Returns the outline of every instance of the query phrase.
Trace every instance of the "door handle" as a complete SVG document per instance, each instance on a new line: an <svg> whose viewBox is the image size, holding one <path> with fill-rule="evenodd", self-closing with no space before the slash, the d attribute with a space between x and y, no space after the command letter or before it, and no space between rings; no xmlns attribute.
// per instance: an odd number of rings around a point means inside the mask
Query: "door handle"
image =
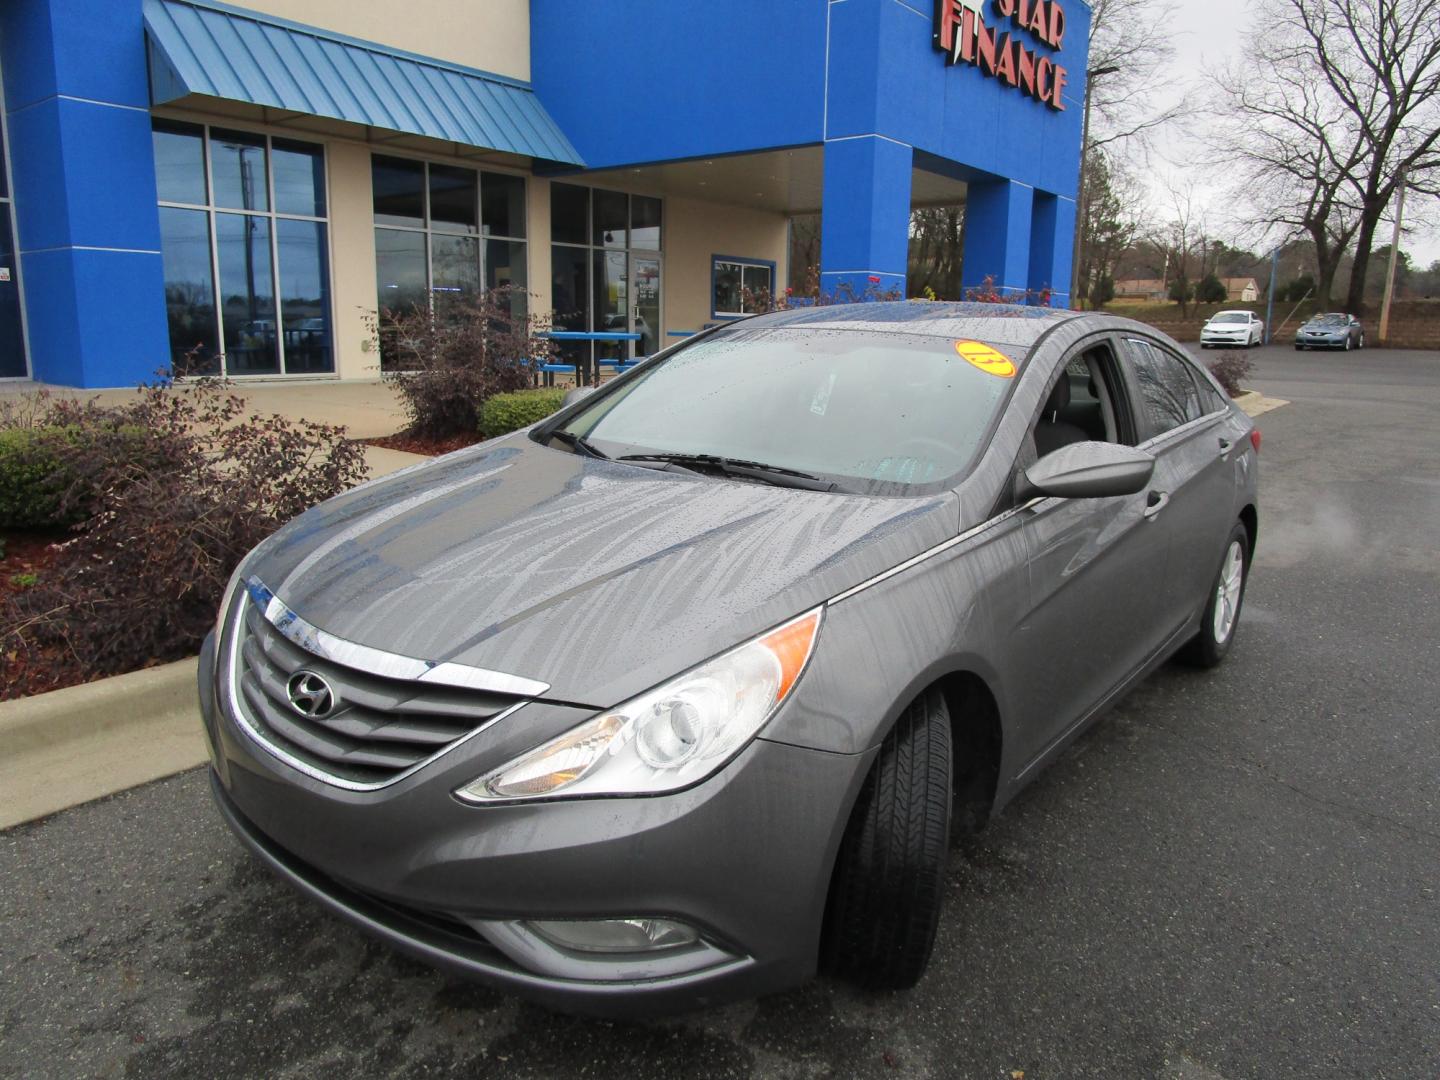
<svg viewBox="0 0 1440 1080"><path fill-rule="evenodd" d="M1147 505L1142 515L1147 519L1153 519L1163 510L1170 500L1170 493L1153 490L1147 495Z"/></svg>
<svg viewBox="0 0 1440 1080"><path fill-rule="evenodd" d="M1224 458L1230 451L1235 443L1233 441L1220 436L1219 443L1219 457Z"/></svg>

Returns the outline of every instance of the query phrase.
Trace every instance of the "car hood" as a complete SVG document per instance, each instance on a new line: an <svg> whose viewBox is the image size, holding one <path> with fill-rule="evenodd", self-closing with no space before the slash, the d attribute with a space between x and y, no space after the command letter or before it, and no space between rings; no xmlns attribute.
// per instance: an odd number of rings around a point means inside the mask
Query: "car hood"
<svg viewBox="0 0 1440 1080"><path fill-rule="evenodd" d="M450 455L357 488L296 518L258 548L245 567L306 621L346 640L431 662L454 661L550 683L549 699L606 708L805 610L951 536L959 525L956 495L886 498L815 492L619 464L546 447L518 435Z"/></svg>

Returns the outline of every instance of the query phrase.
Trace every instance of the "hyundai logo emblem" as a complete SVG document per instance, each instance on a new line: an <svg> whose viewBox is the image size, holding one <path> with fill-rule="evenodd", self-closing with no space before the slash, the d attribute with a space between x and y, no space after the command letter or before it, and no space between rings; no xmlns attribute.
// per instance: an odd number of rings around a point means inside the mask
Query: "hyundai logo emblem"
<svg viewBox="0 0 1440 1080"><path fill-rule="evenodd" d="M324 718L334 710L336 697L328 681L317 673L302 669L290 677L287 684L287 694L290 705L301 716L314 719Z"/></svg>

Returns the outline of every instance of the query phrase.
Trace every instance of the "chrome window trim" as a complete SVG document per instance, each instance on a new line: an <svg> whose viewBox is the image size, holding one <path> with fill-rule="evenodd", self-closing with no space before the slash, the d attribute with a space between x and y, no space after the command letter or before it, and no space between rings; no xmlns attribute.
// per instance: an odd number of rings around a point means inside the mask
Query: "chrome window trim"
<svg viewBox="0 0 1440 1080"><path fill-rule="evenodd" d="M824 603L826 607L837 604L856 595L977 536L1044 501L1042 497L1036 497L1019 506L1012 508L930 548L836 595Z"/></svg>
<svg viewBox="0 0 1440 1080"><path fill-rule="evenodd" d="M252 576L246 580L246 591L275 629L293 643L310 653L346 666L384 677L529 698L543 696L550 684L514 675L456 663L424 660L387 652L339 638L313 625L293 611L256 577Z"/></svg>
<svg viewBox="0 0 1440 1080"><path fill-rule="evenodd" d="M231 719L251 740L278 760L306 776L330 786L357 792L373 792L399 783L470 740L490 727L512 715L531 702L522 700L488 719L464 735L415 764L384 780L371 782L354 781L335 775L307 762L270 740L250 718L239 698L240 631L248 602L260 603L248 588L229 615L229 639L222 674L225 686L225 696ZM262 607L268 619L270 602ZM301 643L282 630L290 640ZM340 641L327 634L329 641Z"/></svg>

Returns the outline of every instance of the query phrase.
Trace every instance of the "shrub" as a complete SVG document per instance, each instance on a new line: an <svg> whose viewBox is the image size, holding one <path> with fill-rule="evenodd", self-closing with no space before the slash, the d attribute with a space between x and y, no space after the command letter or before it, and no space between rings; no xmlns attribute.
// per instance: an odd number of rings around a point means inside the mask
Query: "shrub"
<svg viewBox="0 0 1440 1080"><path fill-rule="evenodd" d="M1247 351L1229 352L1210 362L1209 369L1222 386L1231 397L1236 397L1242 392L1241 381L1249 375L1253 367Z"/></svg>
<svg viewBox="0 0 1440 1080"><path fill-rule="evenodd" d="M141 388L132 401L115 407L66 400L49 406L44 425L76 434L53 442L69 482L58 498L58 513L82 515L68 547L67 574L47 575L32 588L0 598L0 654L14 654L18 662L59 646L93 674L111 674L193 654L213 622L224 587L241 557L282 522L364 478L363 447L346 439L342 428L248 413L244 402L216 380L203 380L182 390L166 382Z"/></svg>
<svg viewBox="0 0 1440 1080"><path fill-rule="evenodd" d="M1228 291L1224 283L1213 272L1205 275L1196 288L1196 299L1203 303L1222 303L1228 300Z"/></svg>
<svg viewBox="0 0 1440 1080"><path fill-rule="evenodd" d="M441 439L473 432L477 407L494 394L531 387L536 370L556 354L556 345L544 335L550 326L549 317L516 313L525 296L507 285L479 295L437 299L432 309L414 308L407 312L384 311L376 323L387 365L382 377L397 389L409 421L408 433L424 438Z"/></svg>
<svg viewBox="0 0 1440 1080"><path fill-rule="evenodd" d="M0 431L0 528L37 528L67 523L59 512L60 501L68 484L60 461L50 445L51 441L41 429L13 428Z"/></svg>
<svg viewBox="0 0 1440 1080"><path fill-rule="evenodd" d="M77 524L92 513L96 504L95 492L77 486L77 475L68 463L72 458L83 457L93 433L72 425L0 428L0 528L45 528ZM143 431L130 427L115 433L115 437L129 444L137 461L147 453L147 440Z"/></svg>
<svg viewBox="0 0 1440 1080"><path fill-rule="evenodd" d="M479 428L484 438L494 438L530 426L559 410L566 392L564 388L543 388L497 394L487 399L479 409Z"/></svg>

